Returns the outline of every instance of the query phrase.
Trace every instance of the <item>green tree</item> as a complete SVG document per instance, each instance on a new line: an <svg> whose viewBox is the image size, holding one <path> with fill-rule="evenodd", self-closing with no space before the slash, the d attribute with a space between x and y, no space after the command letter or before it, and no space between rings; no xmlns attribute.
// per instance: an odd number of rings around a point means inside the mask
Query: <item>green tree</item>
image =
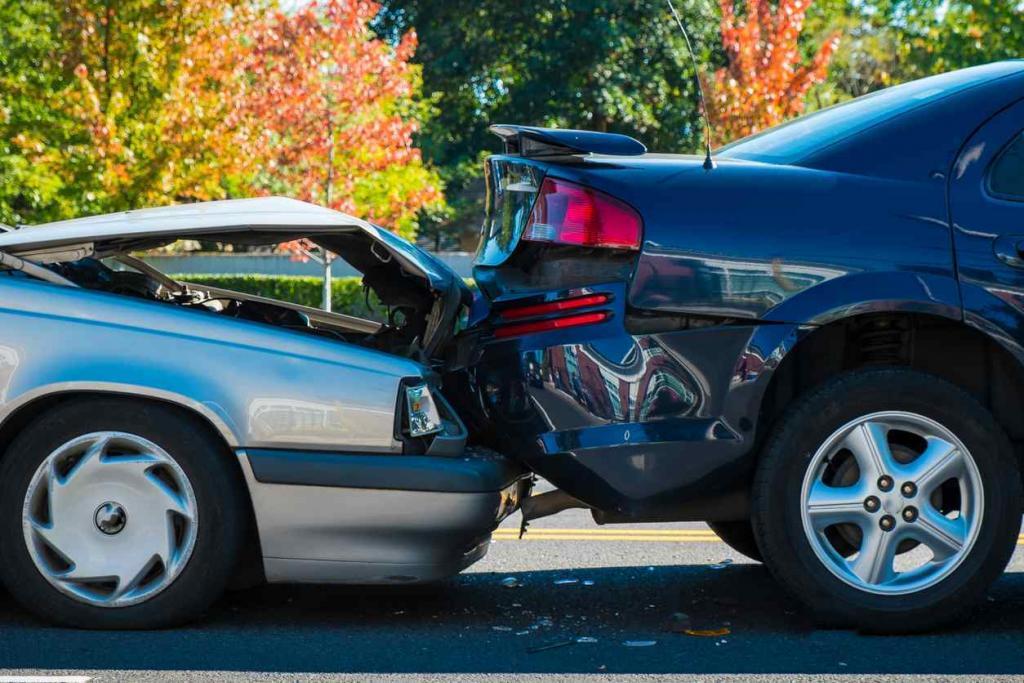
<svg viewBox="0 0 1024 683"><path fill-rule="evenodd" d="M47 0L0 1L0 222L16 223L37 217L60 217L69 209L68 187L74 182L62 172L59 149L74 142L73 125L57 95L69 82L62 76L58 55L61 42L59 8Z"/></svg>
<svg viewBox="0 0 1024 683"><path fill-rule="evenodd" d="M903 45L903 56L910 75L937 73L998 60L1024 57L1024 5L1010 0L952 0L948 3L919 1L898 4L906 6L907 22L912 38Z"/></svg>
<svg viewBox="0 0 1024 683"><path fill-rule="evenodd" d="M220 0L129 0L66 0L58 4L41 0L0 0L0 125L3 131L0 153L0 219L35 222L136 206L146 195L159 171L166 148L159 123L182 54L197 29L225 15L233 3Z"/></svg>
<svg viewBox="0 0 1024 683"><path fill-rule="evenodd" d="M487 124L499 122L586 128L633 134L660 151L693 151L699 148L701 132L696 107L692 68L683 40L664 3L645 0L527 0L513 3L493 0L385 0L375 25L378 31L392 40L414 26L420 41L415 61L423 65L424 92L432 93L438 115L424 125L419 141L426 157L442 167L456 215L455 227L475 239L481 211L480 153L498 150L497 139L486 133ZM717 4L712 0L685 0L679 4L702 62L725 60L719 48Z"/></svg>
<svg viewBox="0 0 1024 683"><path fill-rule="evenodd" d="M819 107L908 80L1003 59L1024 57L1024 5L1006 0L816 0L808 15L808 33L819 38L837 30L844 36L831 63L829 81L813 90L812 105Z"/></svg>

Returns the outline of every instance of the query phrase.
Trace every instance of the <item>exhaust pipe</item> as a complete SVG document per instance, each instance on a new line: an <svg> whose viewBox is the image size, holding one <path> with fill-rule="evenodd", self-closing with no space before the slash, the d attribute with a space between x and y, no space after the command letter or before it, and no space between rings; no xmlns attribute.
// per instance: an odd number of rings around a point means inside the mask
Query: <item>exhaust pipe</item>
<svg viewBox="0 0 1024 683"><path fill-rule="evenodd" d="M521 504L522 519L519 537L522 538L526 531L529 521L553 515L568 509L578 508L583 509L589 509L588 505L560 490L555 490L536 495L529 495Z"/></svg>

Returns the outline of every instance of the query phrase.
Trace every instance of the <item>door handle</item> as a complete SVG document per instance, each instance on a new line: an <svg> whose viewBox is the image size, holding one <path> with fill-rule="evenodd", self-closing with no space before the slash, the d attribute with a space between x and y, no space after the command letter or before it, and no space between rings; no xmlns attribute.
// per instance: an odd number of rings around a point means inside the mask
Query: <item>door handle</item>
<svg viewBox="0 0 1024 683"><path fill-rule="evenodd" d="M1008 235L995 238L993 246L995 255L999 260L1012 267L1024 269L1024 236L1018 235Z"/></svg>

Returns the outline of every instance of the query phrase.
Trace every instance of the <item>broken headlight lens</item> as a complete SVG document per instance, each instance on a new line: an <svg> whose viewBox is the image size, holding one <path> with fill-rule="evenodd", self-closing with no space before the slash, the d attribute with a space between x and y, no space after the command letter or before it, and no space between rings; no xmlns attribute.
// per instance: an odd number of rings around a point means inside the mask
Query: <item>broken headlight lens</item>
<svg viewBox="0 0 1024 683"><path fill-rule="evenodd" d="M443 429L443 424L437 407L429 388L425 385L405 387L409 435L416 437L424 436L438 432Z"/></svg>

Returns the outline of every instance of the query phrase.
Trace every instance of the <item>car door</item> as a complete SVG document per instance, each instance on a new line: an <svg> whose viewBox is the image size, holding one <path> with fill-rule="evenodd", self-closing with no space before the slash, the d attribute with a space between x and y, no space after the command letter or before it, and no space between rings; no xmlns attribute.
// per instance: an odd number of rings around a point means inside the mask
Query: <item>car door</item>
<svg viewBox="0 0 1024 683"><path fill-rule="evenodd" d="M966 321L998 338L1024 361L1024 99L1009 106L980 126L963 147L951 171L949 182L950 211L953 226L958 271Z"/></svg>

